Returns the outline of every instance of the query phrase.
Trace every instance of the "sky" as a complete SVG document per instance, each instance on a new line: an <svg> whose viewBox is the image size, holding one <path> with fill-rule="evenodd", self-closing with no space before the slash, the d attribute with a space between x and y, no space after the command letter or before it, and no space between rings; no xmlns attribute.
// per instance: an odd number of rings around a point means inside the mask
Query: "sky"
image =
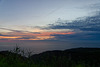
<svg viewBox="0 0 100 67"><path fill-rule="evenodd" d="M100 40L100 1L98 0L0 0L0 43L1 45L6 43L17 43L21 41L26 42L30 44L30 41L39 43L39 45L41 41L43 41L42 46L44 43L53 44L58 44L59 41L61 41L60 45L62 43L66 44L67 42L69 43L73 43L73 44L77 42L77 44L81 44L77 41L79 41L86 44L87 41L87 44L93 44L90 46L95 46L96 43L100 44L99 42ZM72 46L70 47L74 47L76 46ZM63 48L64 47L60 48L63 49ZM24 42L23 44L25 44ZM85 44L84 46L86 46ZM56 42L53 42L54 41Z"/></svg>
<svg viewBox="0 0 100 67"><path fill-rule="evenodd" d="M85 16L89 13L89 10L85 9L81 9L84 8L87 6L88 8L88 6L99 2L99 0L84 0L86 1L82 0L52 0L54 1L50 0L0 0L0 19L1 25L7 25L5 26L16 25L24 25L39 26L44 25L55 22L55 20L56 22L58 18L60 18L64 20L72 20L78 17Z"/></svg>

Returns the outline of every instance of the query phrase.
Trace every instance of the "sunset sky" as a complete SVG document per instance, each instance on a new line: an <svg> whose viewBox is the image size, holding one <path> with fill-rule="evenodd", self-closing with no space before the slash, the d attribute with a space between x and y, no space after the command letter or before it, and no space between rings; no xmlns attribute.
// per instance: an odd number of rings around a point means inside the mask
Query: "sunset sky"
<svg viewBox="0 0 100 67"><path fill-rule="evenodd" d="M92 41L100 41L100 1L98 0L0 0L0 40L1 44L4 42L24 41L34 41L32 40L38 41L42 40L43 41L71 41L69 42L76 40L86 41L90 41L92 44Z"/></svg>

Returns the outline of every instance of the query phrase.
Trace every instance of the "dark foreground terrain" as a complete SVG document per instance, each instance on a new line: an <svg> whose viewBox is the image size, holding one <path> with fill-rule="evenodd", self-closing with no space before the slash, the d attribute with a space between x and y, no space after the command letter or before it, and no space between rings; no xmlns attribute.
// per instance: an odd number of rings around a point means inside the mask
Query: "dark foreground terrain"
<svg viewBox="0 0 100 67"><path fill-rule="evenodd" d="M0 54L0 67L100 67L100 48L75 48L62 51L58 50L51 51L47 51L39 54L31 55L30 53L32 52L27 53L29 54L28 57L25 57L24 55L24 51L22 51L18 48L17 48L13 51L1 51Z"/></svg>

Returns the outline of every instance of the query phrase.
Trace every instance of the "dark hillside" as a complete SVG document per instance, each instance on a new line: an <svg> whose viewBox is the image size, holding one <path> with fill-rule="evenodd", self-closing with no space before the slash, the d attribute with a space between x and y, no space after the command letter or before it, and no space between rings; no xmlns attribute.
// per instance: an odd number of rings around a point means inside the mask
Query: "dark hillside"
<svg viewBox="0 0 100 67"><path fill-rule="evenodd" d="M74 49L69 49L61 51L61 50L48 51L38 54L33 55L29 57L20 56L22 55L20 54L19 54L7 51L1 51L0 54L0 67L100 67L100 48L72 48Z"/></svg>
<svg viewBox="0 0 100 67"><path fill-rule="evenodd" d="M87 65L91 66L96 65L94 66L99 66L100 64L100 48L72 48L74 49L70 49L62 51L57 50L53 51L48 51L38 54L31 56L32 59L37 63L41 63L42 62L46 64L49 64L47 63L52 64L54 63L54 65L59 67L63 66L64 67L69 66L73 64L77 64L84 63L84 65L86 65L87 67Z"/></svg>

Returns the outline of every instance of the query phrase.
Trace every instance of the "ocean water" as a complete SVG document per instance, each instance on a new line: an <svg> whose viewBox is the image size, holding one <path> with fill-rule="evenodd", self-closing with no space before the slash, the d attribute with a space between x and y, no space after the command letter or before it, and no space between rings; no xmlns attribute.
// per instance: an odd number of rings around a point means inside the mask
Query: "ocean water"
<svg viewBox="0 0 100 67"><path fill-rule="evenodd" d="M33 54L37 54L45 51L58 50L63 50L72 48L85 47L94 47L99 48L100 46L100 41L86 41L88 40L84 41L78 40L77 41L73 40L74 41L21 41L7 42L0 42L0 51L11 50L15 48L16 47L16 43L21 49L28 50L29 50L33 52Z"/></svg>

